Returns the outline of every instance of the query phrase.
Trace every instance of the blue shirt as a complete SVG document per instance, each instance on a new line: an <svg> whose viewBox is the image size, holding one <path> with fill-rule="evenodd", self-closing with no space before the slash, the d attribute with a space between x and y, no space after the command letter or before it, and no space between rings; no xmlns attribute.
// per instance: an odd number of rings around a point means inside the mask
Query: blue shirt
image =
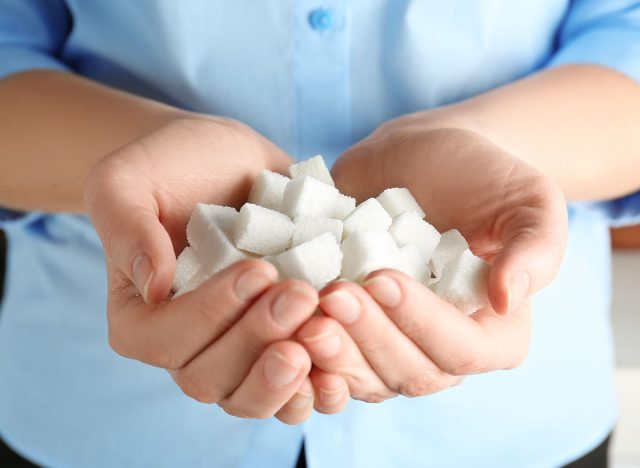
<svg viewBox="0 0 640 468"><path fill-rule="evenodd" d="M81 216L0 211L9 242L7 289L0 316L0 436L22 453L43 465L61 467L167 466L292 467L304 436L310 467L558 466L587 452L607 435L616 421L611 330L609 323L609 224L640 219L640 195L619 200L571 206L568 252L556 281L534 299L533 338L529 359L517 370L468 377L462 385L433 396L414 399L399 398L377 405L351 402L343 414L332 416L314 414L308 422L291 428L274 419L263 421L238 419L184 397L165 371L117 356L107 345L105 309L106 280L101 246L88 220ZM111 86L193 110L229 116L250 124L297 158L322 152L331 159L391 117L454 102L512 81L546 67L572 63L593 63L611 67L640 81L640 2L628 0L503 0L449 1L335 0L230 1L0 0L0 76L33 69L70 70Z"/></svg>

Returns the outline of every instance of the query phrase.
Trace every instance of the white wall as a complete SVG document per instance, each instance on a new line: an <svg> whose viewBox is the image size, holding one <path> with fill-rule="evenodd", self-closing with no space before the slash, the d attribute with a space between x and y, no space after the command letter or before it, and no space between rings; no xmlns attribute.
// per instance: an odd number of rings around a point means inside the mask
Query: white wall
<svg viewBox="0 0 640 468"><path fill-rule="evenodd" d="M620 409L620 419L614 436L613 457L614 468L640 468L640 251L614 251L613 260L613 295L612 314L616 344L616 360L617 364L616 379Z"/></svg>

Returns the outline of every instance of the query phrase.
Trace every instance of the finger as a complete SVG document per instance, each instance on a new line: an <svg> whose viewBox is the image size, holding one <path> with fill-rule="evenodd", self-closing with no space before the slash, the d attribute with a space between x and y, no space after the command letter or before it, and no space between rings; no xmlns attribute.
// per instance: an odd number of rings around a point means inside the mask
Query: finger
<svg viewBox="0 0 640 468"><path fill-rule="evenodd" d="M195 290L158 306L150 306L131 294L131 285L117 285L115 280L110 280L112 287L108 302L109 340L112 347L120 354L156 366L172 369L180 368L230 328L255 300L277 280L277 270L267 262L251 259L239 262L216 274Z"/></svg>
<svg viewBox="0 0 640 468"><path fill-rule="evenodd" d="M184 367L173 372L173 377L184 392L199 401L212 403L221 401L236 390L267 346L273 342L288 339L314 312L318 303L317 291L307 283L297 280L287 280L274 286L262 295L238 321L225 333Z"/></svg>
<svg viewBox="0 0 640 468"><path fill-rule="evenodd" d="M419 396L436 392L450 385L451 377L439 369L424 352L421 348L402 332L363 288L351 282L342 282L331 285L324 290L320 300L320 307L328 315L339 321L358 346L378 376L382 379L386 386L395 392L408 396Z"/></svg>
<svg viewBox="0 0 640 468"><path fill-rule="evenodd" d="M564 198L556 187L540 188L541 194L550 193L537 202L540 206L518 207L517 214L505 222L502 238L503 247L494 260L489 273L488 286L488 294L494 310L501 314L505 314L519 307L526 298L546 285L552 280L558 270L563 257L566 243L567 221L566 206L563 202Z"/></svg>
<svg viewBox="0 0 640 468"><path fill-rule="evenodd" d="M173 246L169 235L159 220L159 208L154 196L155 188L150 185L149 180L131 167L123 169L120 161L112 160L98 165L92 169L86 179L85 188L85 205L105 248L105 254L134 284L146 302L157 303L164 299L169 292L175 270L175 256Z"/></svg>
<svg viewBox="0 0 640 468"><path fill-rule="evenodd" d="M326 414L335 414L341 412L348 403L349 395L347 383L341 376L331 374L314 367L311 371L310 378L315 392L314 407L318 412Z"/></svg>
<svg viewBox="0 0 640 468"><path fill-rule="evenodd" d="M295 394L279 409L275 415L278 419L286 424L294 425L299 424L308 419L313 409L314 399L314 390L309 377L307 375L304 379Z"/></svg>
<svg viewBox="0 0 640 468"><path fill-rule="evenodd" d="M500 316L489 308L483 309L470 317L464 314L448 303L442 300L426 287L405 275L394 270L382 270L371 275L364 283L364 287L373 299L377 301L396 326L416 343L425 354L442 370L451 375L464 375L514 367L524 360L529 346L530 332L530 316L529 309L523 306L514 313L507 316Z"/></svg>
<svg viewBox="0 0 640 468"><path fill-rule="evenodd" d="M300 343L304 345L309 354L314 365L325 372L342 376L347 382L351 397L358 400L370 402L380 402L396 396L396 393L389 389L371 367L353 340L346 332L340 323L329 317L319 315L310 318L298 331L296 335Z"/></svg>
<svg viewBox="0 0 640 468"><path fill-rule="evenodd" d="M311 362L309 356L300 344L290 341L281 341L269 345L262 355L254 364L246 377L235 391L228 397L220 401L219 405L228 413L236 416L263 419L274 416L287 402L293 398L311 369ZM302 416L301 411L310 410L312 401L308 398L304 406L300 408L291 407L290 416ZM294 405L305 398L292 401Z"/></svg>
<svg viewBox="0 0 640 468"><path fill-rule="evenodd" d="M359 142L348 149L338 158L332 168L331 173L337 187L341 193L348 194L356 198L359 203L368 198L378 196L387 186L381 176L388 174L382 164L385 158L377 157L376 150L377 146L369 144L369 138Z"/></svg>

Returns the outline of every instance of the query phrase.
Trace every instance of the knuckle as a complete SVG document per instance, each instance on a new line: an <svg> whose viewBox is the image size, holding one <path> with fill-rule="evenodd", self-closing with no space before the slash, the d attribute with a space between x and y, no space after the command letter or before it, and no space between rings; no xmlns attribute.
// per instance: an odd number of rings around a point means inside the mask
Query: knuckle
<svg viewBox="0 0 640 468"><path fill-rule="evenodd" d="M209 291L208 288L204 288L205 293L201 300L193 301L192 306L196 315L203 318L205 323L209 326L212 331L218 331L220 327L223 327L228 318L227 314L221 312L220 307L224 307L224 304L221 304L221 298L219 292L216 287Z"/></svg>
<svg viewBox="0 0 640 468"><path fill-rule="evenodd" d="M275 417L283 423L287 425L295 425L300 424L306 420L311 415L298 416L300 415L293 416L285 413L283 414L276 414Z"/></svg>
<svg viewBox="0 0 640 468"><path fill-rule="evenodd" d="M200 379L189 372L184 371L180 372L177 372L174 378L177 384L184 393L191 398L201 403L205 403L210 404L217 403L220 399L216 393L211 388L207 388Z"/></svg>
<svg viewBox="0 0 640 468"><path fill-rule="evenodd" d="M386 387L381 387L374 390L371 385L368 385L364 382L354 382L353 377L349 383L349 391L350 395L353 399L369 403L380 403L397 396L399 394Z"/></svg>
<svg viewBox="0 0 640 468"><path fill-rule="evenodd" d="M354 395L351 397L357 400L367 403L381 403L387 400L396 396L396 394L390 393L391 394L374 392L373 393L369 393Z"/></svg>
<svg viewBox="0 0 640 468"><path fill-rule="evenodd" d="M164 348L156 347L156 349L152 350L150 354L150 361L155 365L166 369L175 370L179 369L185 366L187 362L186 359L175 352Z"/></svg>
<svg viewBox="0 0 640 468"><path fill-rule="evenodd" d="M249 417L254 418L252 419L264 420L268 419L274 416L274 412L268 409L260 409L256 410L254 409Z"/></svg>
<svg viewBox="0 0 640 468"><path fill-rule="evenodd" d="M229 415L234 417L246 419L252 417L247 414L241 411L240 411L238 407L227 402L219 402L218 405L223 411Z"/></svg>
<svg viewBox="0 0 640 468"><path fill-rule="evenodd" d="M240 418L248 418L260 420L265 420L274 416L274 412L266 407L262 408L257 406L249 407L241 407L238 403L224 400L217 404L228 414Z"/></svg>
<svg viewBox="0 0 640 468"><path fill-rule="evenodd" d="M445 387L442 383L440 378L425 375L423 376L411 377L399 383L397 392L407 397L419 397L439 392Z"/></svg>
<svg viewBox="0 0 640 468"><path fill-rule="evenodd" d="M488 370L488 361L483 355L477 352L467 352L449 362L445 363L443 369L446 373L457 376L474 374Z"/></svg>

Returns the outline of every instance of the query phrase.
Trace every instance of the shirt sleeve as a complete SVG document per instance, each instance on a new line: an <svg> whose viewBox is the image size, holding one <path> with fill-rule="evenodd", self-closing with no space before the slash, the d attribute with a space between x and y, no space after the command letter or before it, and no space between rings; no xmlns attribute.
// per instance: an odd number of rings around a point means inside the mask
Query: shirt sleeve
<svg viewBox="0 0 640 468"><path fill-rule="evenodd" d="M69 70L59 58L59 53L71 29L71 18L63 0L0 0L0 79L19 72L38 69ZM10 224L23 223L34 217L35 213L25 217L25 214L0 207L0 228L5 227Z"/></svg>
<svg viewBox="0 0 640 468"><path fill-rule="evenodd" d="M573 0L558 35L557 41L558 49L549 62L550 67L571 64L594 64L611 68L629 77L640 84L640 1L622 0ZM640 191L625 197L591 204L592 208L604 214L612 225L617 226L640 223Z"/></svg>

